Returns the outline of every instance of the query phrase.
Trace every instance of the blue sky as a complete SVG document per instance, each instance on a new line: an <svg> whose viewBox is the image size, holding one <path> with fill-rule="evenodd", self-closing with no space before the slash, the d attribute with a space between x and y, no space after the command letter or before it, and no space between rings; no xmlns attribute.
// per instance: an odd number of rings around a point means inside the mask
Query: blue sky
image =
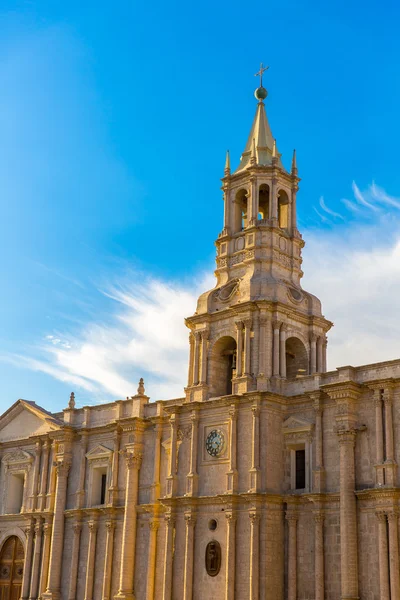
<svg viewBox="0 0 400 600"><path fill-rule="evenodd" d="M4 2L0 5L0 251L0 380L0 411L22 396L56 411L64 407L73 388L80 405L133 394L139 377L145 375L152 399L179 395L185 382L187 337L182 318L193 311L196 294L212 283L214 241L223 223L220 184L227 147L235 164L245 144L255 109L253 93L260 60L271 66L264 79L268 90L267 113L286 166L296 146L300 176L299 221L308 246L305 256L305 286L325 300L325 315L337 323L332 338L332 367L350 361L354 364L400 357L394 296L400 290L398 217L400 190L400 171L398 167L400 84L399 6L387 1L384 11L377 2L308 2L254 3L247 9L239 1L193 4L185 2Z"/></svg>

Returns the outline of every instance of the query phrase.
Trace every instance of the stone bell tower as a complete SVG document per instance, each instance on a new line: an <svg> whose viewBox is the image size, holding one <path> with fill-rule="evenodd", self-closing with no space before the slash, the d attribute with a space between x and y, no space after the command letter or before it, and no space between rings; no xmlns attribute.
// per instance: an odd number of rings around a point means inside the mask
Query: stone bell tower
<svg viewBox="0 0 400 600"><path fill-rule="evenodd" d="M249 136L238 167L232 172L228 152L222 184L224 203L224 219L223 228L216 242L217 253L215 274L217 279L215 288L199 296L196 313L185 321L190 333L189 377L186 391L187 401L197 401L230 394L239 394L254 390L283 392L288 380L326 371L326 334L333 324L322 317L320 300L301 288L301 253L304 242L297 228L296 207L299 178L297 173L296 156L294 151L290 173L285 169L269 126L264 103L268 93L262 84L262 74L266 68L260 67L260 86L255 92L257 103L256 112Z"/></svg>

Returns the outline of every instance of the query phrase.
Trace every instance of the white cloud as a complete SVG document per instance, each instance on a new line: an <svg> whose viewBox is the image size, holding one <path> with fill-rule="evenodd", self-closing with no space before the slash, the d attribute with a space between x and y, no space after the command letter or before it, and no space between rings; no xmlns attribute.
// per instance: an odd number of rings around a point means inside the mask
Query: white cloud
<svg viewBox="0 0 400 600"><path fill-rule="evenodd" d="M321 195L319 203L321 208L328 214L336 218L340 218L340 219L344 220L344 217L340 214L330 209L326 204L323 197Z"/></svg>
<svg viewBox="0 0 400 600"><path fill-rule="evenodd" d="M147 391L153 400L181 397L187 376L188 346L188 332L182 319L194 312L198 295L214 286L211 264L209 275L178 282L169 282L132 273L121 281L105 286L98 293L111 299L114 310L106 322L90 322L83 328L73 331L57 331L47 332L42 343L24 355L0 356L1 360L29 369L46 373L55 378L81 388L96 402L135 394L139 377L144 377ZM356 218L357 212L338 227L332 227L331 221L323 228L302 231L307 244L304 253L304 288L322 299L324 315L336 324L329 334L328 360L330 369L348 364L359 365L400 358L400 322L398 318L398 299L400 295L400 216L397 211L396 199L374 184L363 192L353 183L355 198L362 211L360 218ZM363 220L366 208L374 215L373 219ZM386 210L377 209L374 203L385 204Z"/></svg>

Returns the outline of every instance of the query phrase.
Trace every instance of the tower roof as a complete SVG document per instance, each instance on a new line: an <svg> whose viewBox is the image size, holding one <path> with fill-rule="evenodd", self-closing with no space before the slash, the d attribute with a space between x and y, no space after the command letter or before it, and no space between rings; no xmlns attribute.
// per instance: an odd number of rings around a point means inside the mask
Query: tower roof
<svg viewBox="0 0 400 600"><path fill-rule="evenodd" d="M239 173L253 165L251 161L253 147L255 146L256 152L257 164L263 166L271 166L273 163L272 159L273 155L274 141L267 117L263 100L267 97L267 90L261 86L255 91L255 97L259 100L249 136L238 167L234 173ZM283 168L279 154L276 150L276 155L278 159L277 163L280 168Z"/></svg>

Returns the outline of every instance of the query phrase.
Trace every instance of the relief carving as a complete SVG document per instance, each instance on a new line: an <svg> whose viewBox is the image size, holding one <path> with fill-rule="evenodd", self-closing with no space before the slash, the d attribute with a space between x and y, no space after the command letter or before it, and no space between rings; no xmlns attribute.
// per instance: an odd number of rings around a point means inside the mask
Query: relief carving
<svg viewBox="0 0 400 600"><path fill-rule="evenodd" d="M221 549L220 545L217 541L213 540L207 544L205 556L205 562L206 570L209 576L213 577L217 576L220 570L221 566Z"/></svg>

